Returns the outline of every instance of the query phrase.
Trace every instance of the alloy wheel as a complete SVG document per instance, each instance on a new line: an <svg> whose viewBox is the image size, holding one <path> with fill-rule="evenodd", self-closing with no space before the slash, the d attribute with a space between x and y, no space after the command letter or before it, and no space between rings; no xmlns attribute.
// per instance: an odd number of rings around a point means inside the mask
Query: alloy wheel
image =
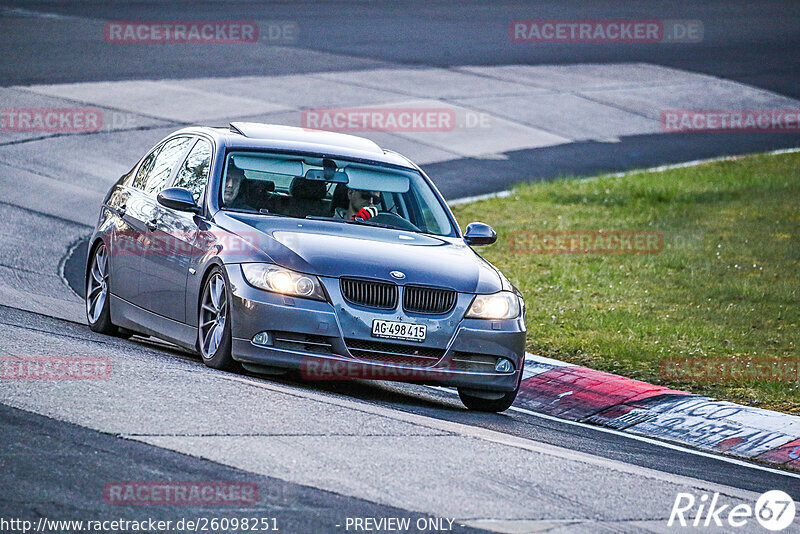
<svg viewBox="0 0 800 534"><path fill-rule="evenodd" d="M108 294L108 259L104 245L100 245L96 250L90 268L90 274L87 281L86 296L86 301L87 315L91 323L97 323L102 313Z"/></svg>
<svg viewBox="0 0 800 534"><path fill-rule="evenodd" d="M206 359L213 358L219 347L223 337L227 316L227 295L224 278L218 273L214 273L206 283L201 304L200 319L200 345L202 357Z"/></svg>

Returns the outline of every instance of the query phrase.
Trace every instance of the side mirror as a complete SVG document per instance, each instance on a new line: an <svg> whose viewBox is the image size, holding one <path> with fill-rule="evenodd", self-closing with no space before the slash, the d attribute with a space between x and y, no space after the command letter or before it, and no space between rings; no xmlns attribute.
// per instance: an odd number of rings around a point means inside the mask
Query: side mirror
<svg viewBox="0 0 800 534"><path fill-rule="evenodd" d="M195 213L200 212L200 207L196 204L192 193L187 189L179 187L172 187L162 191L157 195L157 199L160 204L166 207L180 211Z"/></svg>
<svg viewBox="0 0 800 534"><path fill-rule="evenodd" d="M473 222L467 226L464 238L467 244L475 246L480 245L487 245L495 243L497 239L497 234L490 225L478 222Z"/></svg>

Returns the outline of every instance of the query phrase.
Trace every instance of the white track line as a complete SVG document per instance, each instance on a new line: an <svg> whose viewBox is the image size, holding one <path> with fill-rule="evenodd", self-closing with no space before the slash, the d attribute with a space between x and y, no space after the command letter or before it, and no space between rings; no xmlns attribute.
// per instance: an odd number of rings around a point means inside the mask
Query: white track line
<svg viewBox="0 0 800 534"><path fill-rule="evenodd" d="M448 205L452 206L454 205L465 204L488 199L495 198L504 198L510 196L511 192L510 190L504 190L499 192L459 198L451 201L447 201Z"/></svg>
<svg viewBox="0 0 800 534"><path fill-rule="evenodd" d="M312 390L300 390L290 386L225 373L220 378L276 392L409 423L423 427L479 439L499 445L518 448L530 452L553 456L567 460L679 485L690 487L704 487L731 496L738 496L742 498L759 498L759 492L739 488L686 475L680 475L653 468L641 466L614 459L583 452L471 424L450 421L369 402ZM141 440L133 435L131 439Z"/></svg>
<svg viewBox="0 0 800 534"><path fill-rule="evenodd" d="M794 478L800 479L800 474L769 467L743 460L690 448L676 444L618 430L564 419L519 407L511 406L510 410L551 421L606 433L686 453L718 460L732 464ZM425 386L440 391L444 391L457 396L457 392L438 386Z"/></svg>
<svg viewBox="0 0 800 534"><path fill-rule="evenodd" d="M794 148L780 149L764 153L754 153L738 155L732 155L665 165L642 169L636 169L580 179L575 180L578 182L590 182L601 178L610 177L622 177L628 175L650 172L662 172L675 169L684 168L720 161L738 159L743 157L763 154L770 155L777 155L800 152L800 147ZM452 206L471 203L483 200L495 198L504 198L511 195L512 190L503 190L498 192L459 198L447 201L448 206Z"/></svg>
<svg viewBox="0 0 800 534"><path fill-rule="evenodd" d="M0 9L0 13L5 13L12 16L33 17L61 20L101 20L99 19L92 19L88 17L69 15L47 12L36 11L22 8L2 7Z"/></svg>

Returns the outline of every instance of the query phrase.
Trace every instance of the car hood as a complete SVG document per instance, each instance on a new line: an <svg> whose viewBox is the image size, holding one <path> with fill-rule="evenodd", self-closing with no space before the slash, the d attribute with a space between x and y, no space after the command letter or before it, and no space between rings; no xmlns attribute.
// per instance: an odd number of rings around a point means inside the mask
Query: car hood
<svg viewBox="0 0 800 534"><path fill-rule="evenodd" d="M297 271L329 277L359 277L390 281L400 284L414 284L444 287L467 293L491 293L511 287L508 281L489 263L477 254L460 239L433 236L418 233L337 222L257 216L239 214L229 217L239 223L236 233L256 235L248 240L272 262ZM396 270L406 276L399 279L389 274ZM252 261L263 261L256 257Z"/></svg>

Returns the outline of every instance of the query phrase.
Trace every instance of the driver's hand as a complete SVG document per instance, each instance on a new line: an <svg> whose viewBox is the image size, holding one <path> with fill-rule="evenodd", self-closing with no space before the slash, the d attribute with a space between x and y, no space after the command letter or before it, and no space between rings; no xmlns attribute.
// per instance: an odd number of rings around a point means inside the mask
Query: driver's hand
<svg viewBox="0 0 800 534"><path fill-rule="evenodd" d="M359 210L353 218L354 220L357 219L367 220L377 215L378 213L378 208L375 206L368 206Z"/></svg>

